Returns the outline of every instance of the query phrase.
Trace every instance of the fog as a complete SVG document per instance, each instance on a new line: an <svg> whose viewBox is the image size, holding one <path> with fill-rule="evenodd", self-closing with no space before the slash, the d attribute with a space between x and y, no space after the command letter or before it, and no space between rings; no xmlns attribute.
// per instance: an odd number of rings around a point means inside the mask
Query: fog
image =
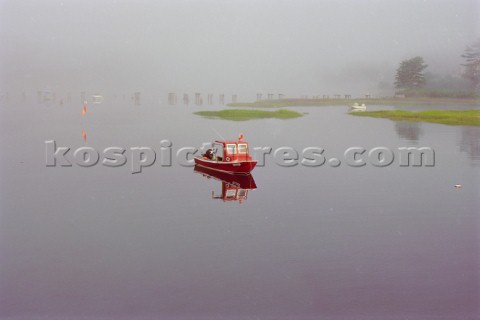
<svg viewBox="0 0 480 320"><path fill-rule="evenodd" d="M84 90L111 91L140 90L156 92L201 92L250 94L272 92L295 96L306 94L354 94L375 93L381 84L385 87L393 86L395 70L401 60L421 55L429 66L428 72L460 76L463 50L480 35L480 3L472 0L429 1L408 0L402 1L358 0L328 1L276 1L270 0L226 1L222 0L188 1L169 0L153 1L25 1L1 0L0 5L0 90Z"/></svg>

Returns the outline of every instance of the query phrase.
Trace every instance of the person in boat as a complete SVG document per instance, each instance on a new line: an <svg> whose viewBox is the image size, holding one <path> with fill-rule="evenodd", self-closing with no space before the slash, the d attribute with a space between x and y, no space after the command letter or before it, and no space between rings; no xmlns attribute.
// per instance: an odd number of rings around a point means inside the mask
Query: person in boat
<svg viewBox="0 0 480 320"><path fill-rule="evenodd" d="M203 156L204 159L212 160L213 158L213 153L212 149L208 149Z"/></svg>

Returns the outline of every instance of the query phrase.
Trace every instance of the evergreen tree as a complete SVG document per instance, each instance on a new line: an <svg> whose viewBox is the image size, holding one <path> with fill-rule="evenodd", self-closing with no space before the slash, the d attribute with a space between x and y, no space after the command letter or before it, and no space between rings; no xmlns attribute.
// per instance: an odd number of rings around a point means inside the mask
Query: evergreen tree
<svg viewBox="0 0 480 320"><path fill-rule="evenodd" d="M465 59L466 63L462 64L465 68L462 76L470 81L472 86L473 91L477 88L480 83L480 38L471 46L466 46L465 53L461 56Z"/></svg>
<svg viewBox="0 0 480 320"><path fill-rule="evenodd" d="M426 84L425 77L423 71L427 66L424 62L422 57L417 56L417 57L407 60L401 62L396 74L395 80L395 87L398 89L417 89L422 87Z"/></svg>

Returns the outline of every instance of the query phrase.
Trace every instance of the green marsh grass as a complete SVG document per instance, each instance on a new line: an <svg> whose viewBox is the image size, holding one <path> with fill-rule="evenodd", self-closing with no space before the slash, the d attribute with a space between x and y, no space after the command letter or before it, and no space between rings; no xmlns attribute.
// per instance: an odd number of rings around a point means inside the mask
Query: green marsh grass
<svg viewBox="0 0 480 320"><path fill-rule="evenodd" d="M224 109L226 110L214 111L204 111L194 112L194 114L210 118L238 121L243 121L255 119L264 119L269 118L288 119L300 117L303 115L300 113L295 111L284 109L280 109L275 111L271 111L250 109Z"/></svg>
<svg viewBox="0 0 480 320"><path fill-rule="evenodd" d="M396 121L404 121L427 122L451 125L480 126L480 110L430 110L418 112L413 112L401 110L395 110L387 111L382 111L351 112L350 115L380 118L384 118Z"/></svg>

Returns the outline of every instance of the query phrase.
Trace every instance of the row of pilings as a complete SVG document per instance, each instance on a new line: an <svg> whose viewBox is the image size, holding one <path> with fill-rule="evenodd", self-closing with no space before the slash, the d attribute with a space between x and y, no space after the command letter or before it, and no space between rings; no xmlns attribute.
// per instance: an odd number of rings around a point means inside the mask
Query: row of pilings
<svg viewBox="0 0 480 320"><path fill-rule="evenodd" d="M187 93L183 93L179 94L175 92L168 92L166 104L173 106L178 105L194 105L198 106L207 105L224 105L227 103L235 103L239 101L239 94L234 94L229 95L223 94L219 94L207 93L209 94L195 93L191 94ZM75 102L78 98L81 103L85 101L100 103L97 101L103 101L103 95L98 92L92 92L82 91L77 95L70 92L66 93L59 93L54 91L44 90L37 90L35 98L38 104L61 104ZM141 105L144 95L139 90L135 92L109 95L108 100L115 99L129 100L135 105ZM305 100L318 99L352 99L352 95L348 94L341 94L327 95L302 95L298 98ZM262 93L256 93L256 101L269 100L279 100L286 99L284 94ZM19 96L8 92L0 92L0 102L7 102ZM23 103L33 97L25 92L21 92L19 98ZM368 99L373 97L368 93L363 96ZM251 100L244 97L245 101Z"/></svg>
<svg viewBox="0 0 480 320"><path fill-rule="evenodd" d="M204 104L204 97L206 97L206 105L212 105L216 104L220 105L224 105L226 101L226 97L225 94L221 94L215 95L210 93L205 95L200 93L196 93L191 97L194 98L193 103L195 105L200 106ZM190 95L187 93L180 95L174 92L170 92L168 95L168 105L177 105L178 101L178 97L181 96L183 105L190 105ZM276 97L280 100L285 98L285 94L272 94L270 93L266 95L267 100L274 100ZM232 94L230 102L234 103L238 102L238 94ZM263 99L263 93L256 93L256 100L259 101Z"/></svg>

